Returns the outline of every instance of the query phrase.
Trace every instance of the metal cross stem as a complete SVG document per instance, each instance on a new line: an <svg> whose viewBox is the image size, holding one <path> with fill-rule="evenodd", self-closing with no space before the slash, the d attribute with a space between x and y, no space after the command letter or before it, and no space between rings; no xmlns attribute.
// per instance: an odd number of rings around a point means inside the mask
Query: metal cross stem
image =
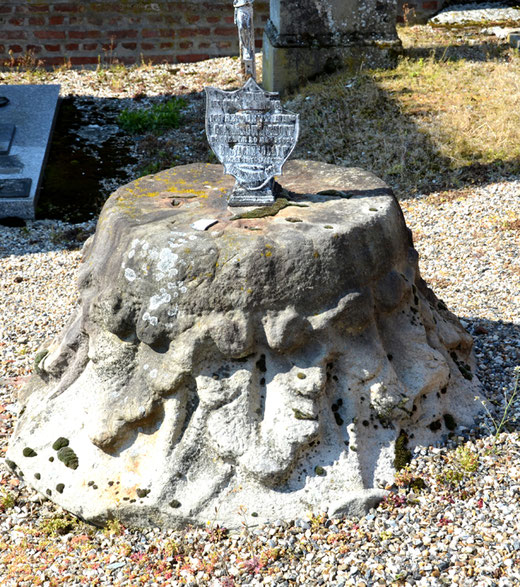
<svg viewBox="0 0 520 587"><path fill-rule="evenodd" d="M235 11L234 21L238 28L240 52L241 61L243 74L246 80L252 77L256 81L255 56L255 39L253 21L253 4L254 0L234 0L233 4Z"/></svg>

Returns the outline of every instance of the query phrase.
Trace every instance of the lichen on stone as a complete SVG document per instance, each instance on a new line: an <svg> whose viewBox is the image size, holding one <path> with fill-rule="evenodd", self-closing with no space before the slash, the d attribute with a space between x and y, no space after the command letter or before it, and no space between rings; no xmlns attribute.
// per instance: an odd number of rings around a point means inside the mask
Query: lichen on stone
<svg viewBox="0 0 520 587"><path fill-rule="evenodd" d="M56 491L61 494L63 493L65 486L63 483L60 483L56 485Z"/></svg>

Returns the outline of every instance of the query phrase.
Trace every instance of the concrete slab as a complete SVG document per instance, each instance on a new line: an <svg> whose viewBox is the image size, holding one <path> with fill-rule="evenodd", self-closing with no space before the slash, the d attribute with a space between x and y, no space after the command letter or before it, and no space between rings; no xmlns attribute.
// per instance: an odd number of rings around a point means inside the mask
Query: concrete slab
<svg viewBox="0 0 520 587"><path fill-rule="evenodd" d="M17 217L25 219L34 219L37 200L43 169L47 156L58 104L60 85L0 85L0 96L8 97L9 103L0 109L0 128L4 128L0 137L0 147L5 146L0 169L0 218L9 217ZM8 125L14 125L15 129L6 150L5 147L9 133Z"/></svg>

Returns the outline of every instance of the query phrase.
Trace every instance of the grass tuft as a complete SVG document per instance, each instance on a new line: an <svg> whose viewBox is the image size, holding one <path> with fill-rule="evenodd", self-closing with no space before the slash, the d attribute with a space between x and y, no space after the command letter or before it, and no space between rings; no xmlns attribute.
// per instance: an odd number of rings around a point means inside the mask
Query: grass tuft
<svg viewBox="0 0 520 587"><path fill-rule="evenodd" d="M183 98L175 97L166 102L153 105L151 108L134 110L126 109L121 112L118 118L118 123L121 128L130 134L136 135L150 133L159 134L171 129L179 127L181 119L181 111L187 104Z"/></svg>

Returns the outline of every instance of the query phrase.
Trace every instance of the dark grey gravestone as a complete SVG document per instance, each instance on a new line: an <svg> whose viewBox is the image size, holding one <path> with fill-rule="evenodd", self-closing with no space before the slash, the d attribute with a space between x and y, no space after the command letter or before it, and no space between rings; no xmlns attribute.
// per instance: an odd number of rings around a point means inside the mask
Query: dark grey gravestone
<svg viewBox="0 0 520 587"><path fill-rule="evenodd" d="M266 92L251 77L242 88L231 93L214 88L206 88L207 103L206 112L206 128L209 144L224 167L224 172L235 177L237 183L229 198L229 206L268 205L273 203L275 197L273 192L274 176L282 174L282 167L296 145L299 129L299 120L297 115L283 108L277 94Z"/></svg>
<svg viewBox="0 0 520 587"><path fill-rule="evenodd" d="M12 124L0 124L0 155L7 155L9 152L11 144L14 134L15 130L15 126ZM1 111L0 114L1 117Z"/></svg>
<svg viewBox="0 0 520 587"><path fill-rule="evenodd" d="M59 99L59 85L1 85L0 96L8 98L9 102L0 109L0 146L4 148L0 153L0 195L0 218L13 216L25 219L34 219L36 203L43 169L46 159ZM9 127L15 127L9 140Z"/></svg>

